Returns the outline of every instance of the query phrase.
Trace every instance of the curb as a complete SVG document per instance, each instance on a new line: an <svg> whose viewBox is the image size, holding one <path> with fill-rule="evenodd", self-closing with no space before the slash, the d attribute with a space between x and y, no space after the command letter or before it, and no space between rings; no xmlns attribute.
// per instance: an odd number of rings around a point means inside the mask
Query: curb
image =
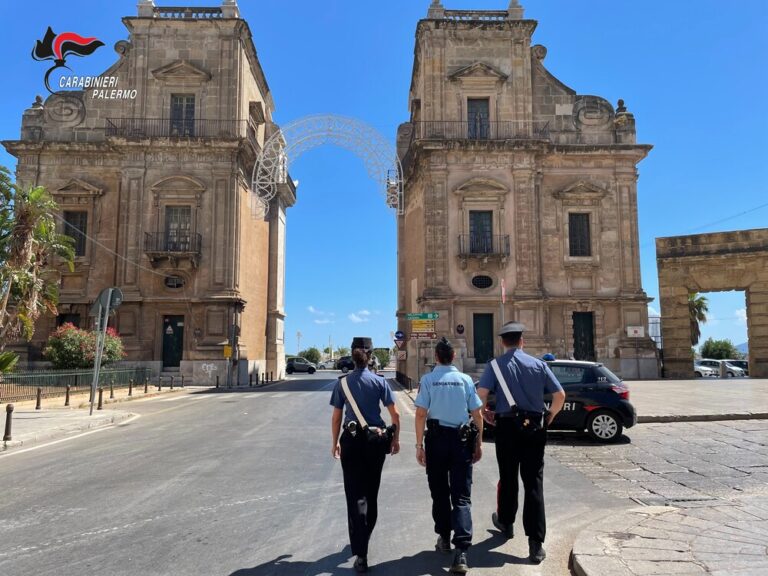
<svg viewBox="0 0 768 576"><path fill-rule="evenodd" d="M638 416L637 424L648 423L665 423L688 422L734 421L743 420L764 419L768 419L768 413L764 412L759 412L755 413L741 413L719 414L681 415Z"/></svg>
<svg viewBox="0 0 768 576"><path fill-rule="evenodd" d="M112 414L101 414L99 419L86 421L81 425L75 428L63 430L61 429L42 431L31 437L23 440L19 440L3 441L0 445L0 453L8 450L22 446L28 446L45 441L57 439L90 430L118 424L137 415L129 412L120 411Z"/></svg>

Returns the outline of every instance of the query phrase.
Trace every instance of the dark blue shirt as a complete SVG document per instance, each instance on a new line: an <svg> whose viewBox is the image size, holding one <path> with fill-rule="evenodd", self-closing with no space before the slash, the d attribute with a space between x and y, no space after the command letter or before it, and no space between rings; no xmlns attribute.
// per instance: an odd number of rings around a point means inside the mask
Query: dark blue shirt
<svg viewBox="0 0 768 576"><path fill-rule="evenodd" d="M380 402L385 406L394 405L394 398L390 386L386 379L364 368L355 370L346 375L348 387L368 425L375 427L384 427L385 423L381 416ZM336 408L342 409L346 403L345 422L358 420L346 398L341 383L341 378L336 383L332 393L330 404Z"/></svg>
<svg viewBox="0 0 768 576"><path fill-rule="evenodd" d="M529 355L517 348L512 348L496 359L500 370L506 381L508 389L519 409L528 411L541 412L545 411L544 394L562 391L562 387L552 372L547 363ZM484 388L495 393L495 413L502 414L509 412L511 408L503 392L498 384L494 370L489 361L480 381L479 388Z"/></svg>

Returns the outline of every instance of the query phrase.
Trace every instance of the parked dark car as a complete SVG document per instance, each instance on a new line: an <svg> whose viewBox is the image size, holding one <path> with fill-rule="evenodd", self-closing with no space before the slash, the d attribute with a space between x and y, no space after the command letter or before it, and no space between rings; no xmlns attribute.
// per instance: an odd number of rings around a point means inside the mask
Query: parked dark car
<svg viewBox="0 0 768 576"><path fill-rule="evenodd" d="M302 357L289 357L286 362L286 374L292 374L295 372L304 372L312 374L316 371L316 365L310 362L306 359Z"/></svg>
<svg viewBox="0 0 768 576"><path fill-rule="evenodd" d="M336 369L341 370L344 374L351 370L354 370L355 366L354 362L351 356L342 356L337 360L336 365Z"/></svg>
<svg viewBox="0 0 768 576"><path fill-rule="evenodd" d="M557 360L548 363L566 393L566 400L563 408L549 427L549 430L572 430L582 432L586 430L590 437L599 442L613 442L620 438L624 428L630 428L638 422L636 412L629 400L629 389L621 379L600 363L576 361ZM493 420L493 410L495 406L495 396L491 394L483 414L487 430L492 433L495 427ZM552 397L548 394L545 398L545 403L548 407Z"/></svg>

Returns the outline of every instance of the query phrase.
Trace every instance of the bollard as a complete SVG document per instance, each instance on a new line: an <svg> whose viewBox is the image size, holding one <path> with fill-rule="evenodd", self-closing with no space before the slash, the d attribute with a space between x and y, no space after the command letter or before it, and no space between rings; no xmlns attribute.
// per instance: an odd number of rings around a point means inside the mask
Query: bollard
<svg viewBox="0 0 768 576"><path fill-rule="evenodd" d="M161 391L162 387L162 382L161 377L162 376L158 375L158 381L157 385L158 387L158 391Z"/></svg>
<svg viewBox="0 0 768 576"><path fill-rule="evenodd" d="M258 387L260 380L259 370L257 368L256 372L256 376L255 381L256 379L256 384Z"/></svg>
<svg viewBox="0 0 768 576"><path fill-rule="evenodd" d="M65 401L64 406L66 407L70 406L70 394L71 386L68 384L67 386L66 384Z"/></svg>
<svg viewBox="0 0 768 576"><path fill-rule="evenodd" d="M99 387L98 390L98 403L97 410L102 410L103 408L103 387Z"/></svg>
<svg viewBox="0 0 768 576"><path fill-rule="evenodd" d="M149 377L145 377L144 391L145 395L148 391L149 379Z"/></svg>
<svg viewBox="0 0 768 576"><path fill-rule="evenodd" d="M133 381L132 377L129 381L129 385L128 396L131 397L132 397Z"/></svg>
<svg viewBox="0 0 768 576"><path fill-rule="evenodd" d="M114 393L113 382L110 382L110 399L114 399Z"/></svg>
<svg viewBox="0 0 768 576"><path fill-rule="evenodd" d="M36 401L36 405L35 409L37 410L41 410L41 408L42 388L38 386L37 390Z"/></svg>
<svg viewBox="0 0 768 576"><path fill-rule="evenodd" d="M9 403L6 407L6 415L5 430L4 434L3 441L12 441L12 413L14 409L14 405Z"/></svg>
<svg viewBox="0 0 768 576"><path fill-rule="evenodd" d="M264 373L262 373L261 384L263 387L266 383L265 379L266 377L266 372Z"/></svg>
<svg viewBox="0 0 768 576"><path fill-rule="evenodd" d="M183 388L185 387L184 376L182 373L181 378L181 387Z"/></svg>
<svg viewBox="0 0 768 576"><path fill-rule="evenodd" d="M273 379L273 373L274 372L270 371L269 376L269 381L271 384L274 380Z"/></svg>
<svg viewBox="0 0 768 576"><path fill-rule="evenodd" d="M173 391L174 389L174 377L172 374L170 378L171 379L170 390Z"/></svg>
<svg viewBox="0 0 768 576"><path fill-rule="evenodd" d="M219 376L217 373L216 380L216 388L219 388Z"/></svg>
<svg viewBox="0 0 768 576"><path fill-rule="evenodd" d="M249 373L249 387L253 387L253 374L251 373Z"/></svg>

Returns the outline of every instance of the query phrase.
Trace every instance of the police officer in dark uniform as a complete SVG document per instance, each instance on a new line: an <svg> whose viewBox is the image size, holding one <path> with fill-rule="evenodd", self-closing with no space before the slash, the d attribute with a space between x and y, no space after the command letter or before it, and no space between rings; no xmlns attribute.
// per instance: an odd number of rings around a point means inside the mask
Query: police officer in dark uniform
<svg viewBox="0 0 768 576"><path fill-rule="evenodd" d="M368 544L377 519L377 500L383 466L386 454L398 454L400 420L391 389L386 379L369 371L368 366L371 357L372 343L370 338L354 337L351 347L355 369L338 380L334 388L330 403L334 408L332 418L332 453L334 458L340 458L343 472L348 518L348 526L352 552L356 557L353 568L359 573L368 572ZM381 416L381 404L387 407L393 425L387 428Z"/></svg>
<svg viewBox="0 0 768 576"><path fill-rule="evenodd" d="M416 459L426 470L433 503L432 514L438 536L436 550L443 552L451 552L451 531L456 551L450 572L462 574L468 572L467 553L472 537L471 499L472 465L482 457L482 432L483 422L481 411L482 404L471 378L452 365L455 355L453 347L447 339L442 338L435 348L436 365L432 371L421 378L416 403ZM425 423L427 430L424 445ZM471 425L467 413L471 413Z"/></svg>
<svg viewBox="0 0 768 576"><path fill-rule="evenodd" d="M513 527L518 507L518 472L522 479L524 487L523 525L529 542L529 560L537 565L547 556L543 548L546 530L543 484L544 453L546 441L546 428L562 408L565 398L562 387L546 363L523 352L523 324L508 322L499 332L505 352L486 366L477 390L484 404L487 400L489 392L495 392L496 453L500 477L498 489L497 511L492 514L492 523L505 537L512 538L514 534ZM545 411L544 396L547 392L552 394L551 410Z"/></svg>

